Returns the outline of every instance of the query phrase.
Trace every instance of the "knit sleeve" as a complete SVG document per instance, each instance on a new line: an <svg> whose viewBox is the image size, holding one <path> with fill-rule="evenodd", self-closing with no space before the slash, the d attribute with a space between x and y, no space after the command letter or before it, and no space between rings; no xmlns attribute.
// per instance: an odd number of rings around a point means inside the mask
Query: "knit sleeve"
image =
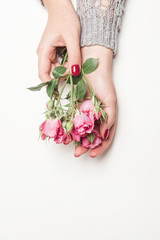
<svg viewBox="0 0 160 240"><path fill-rule="evenodd" d="M124 10L125 0L77 0L77 13L79 16L81 24L81 47L85 46L94 45L99 45L104 46L113 50L113 55L116 55L117 52L118 40L119 31L121 27L122 15L123 17Z"/></svg>

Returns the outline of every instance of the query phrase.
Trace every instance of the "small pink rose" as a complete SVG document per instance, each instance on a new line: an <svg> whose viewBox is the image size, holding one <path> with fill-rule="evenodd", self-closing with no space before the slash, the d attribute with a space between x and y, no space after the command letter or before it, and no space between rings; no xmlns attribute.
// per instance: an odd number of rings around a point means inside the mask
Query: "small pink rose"
<svg viewBox="0 0 160 240"><path fill-rule="evenodd" d="M94 127L94 119L92 115L88 116L85 114L81 114L83 115L77 115L73 120L74 127L77 133L81 136L85 136L88 134L86 133L91 133Z"/></svg>
<svg viewBox="0 0 160 240"><path fill-rule="evenodd" d="M95 134L95 138L92 144L88 139L87 137L88 136L82 137L82 145L80 145L87 148L91 148L92 149L98 146L102 143L102 139L100 135L97 130L95 130L95 129L91 132Z"/></svg>
<svg viewBox="0 0 160 240"><path fill-rule="evenodd" d="M99 114L97 114L94 104L92 100L87 100L85 101L84 101L80 107L80 111L86 114L87 116L91 116L91 114L95 116L94 117L97 121L100 117L102 113L100 108L98 113Z"/></svg>
<svg viewBox="0 0 160 240"><path fill-rule="evenodd" d="M94 109L94 105L92 100L88 100L84 101L80 107L80 111L86 114L87 115L89 115L91 111L92 112Z"/></svg>
<svg viewBox="0 0 160 240"><path fill-rule="evenodd" d="M45 121L41 124L40 129L41 132L43 137L42 140L44 137L45 136L46 136L50 138L54 138L56 137L59 130L62 126L61 121L58 119L49 119Z"/></svg>
<svg viewBox="0 0 160 240"><path fill-rule="evenodd" d="M57 135L54 139L54 141L58 144L62 143L64 140L66 136L65 129L64 131L63 127L60 127L57 133Z"/></svg>
<svg viewBox="0 0 160 240"><path fill-rule="evenodd" d="M75 129L73 128L70 133L72 137L72 138L74 141L78 141L79 142L81 137Z"/></svg>
<svg viewBox="0 0 160 240"><path fill-rule="evenodd" d="M64 141L63 139L63 144L67 145L68 144L72 141L71 136L67 133L65 136Z"/></svg>

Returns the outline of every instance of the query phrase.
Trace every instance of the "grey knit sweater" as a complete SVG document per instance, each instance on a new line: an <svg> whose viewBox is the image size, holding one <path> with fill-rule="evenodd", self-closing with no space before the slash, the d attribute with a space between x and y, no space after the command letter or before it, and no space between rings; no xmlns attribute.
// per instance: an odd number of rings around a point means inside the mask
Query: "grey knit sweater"
<svg viewBox="0 0 160 240"><path fill-rule="evenodd" d="M121 27L122 15L123 17L124 10L125 0L76 0L77 4L77 13L80 19L81 27L81 39L80 43L81 47L86 46L95 45L99 45L104 46L113 50L113 52L114 56L115 56L117 52L118 40L119 31Z"/></svg>
<svg viewBox="0 0 160 240"><path fill-rule="evenodd" d="M124 12L124 10L125 0L77 0L77 14L79 15L81 24L81 46L90 45L100 45L104 46L113 50L113 54L116 55L117 52L118 40L119 31L121 27L122 16Z"/></svg>

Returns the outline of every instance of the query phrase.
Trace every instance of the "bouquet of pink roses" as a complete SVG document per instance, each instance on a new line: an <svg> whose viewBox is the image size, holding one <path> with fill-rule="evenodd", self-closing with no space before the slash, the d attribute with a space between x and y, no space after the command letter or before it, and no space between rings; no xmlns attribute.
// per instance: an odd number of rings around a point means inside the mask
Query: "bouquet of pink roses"
<svg viewBox="0 0 160 240"><path fill-rule="evenodd" d="M83 65L79 76L73 76L70 72L65 75L67 68L63 66L67 60L67 52L65 47L59 54L59 57L61 57L61 66L55 67L52 72L53 77L50 81L42 83L37 86L28 88L30 90L35 91L39 91L45 85L47 94L50 99L46 105L45 117L45 121L40 125L39 130L40 136L42 140L53 139L57 144L61 143L65 144L69 144L70 142L74 142L75 147L80 145L87 148L94 148L98 146L102 143L102 139L96 127L97 124L107 120L107 113L103 109L102 103L96 96L86 75L94 71L98 65L98 59L91 58L86 60ZM62 94L67 84L70 84L70 90L67 94L65 98L62 98ZM64 79L65 81L61 89L60 88L59 83L61 79ZM67 99L68 103L64 105L62 101ZM89 96L86 95L88 90Z"/></svg>

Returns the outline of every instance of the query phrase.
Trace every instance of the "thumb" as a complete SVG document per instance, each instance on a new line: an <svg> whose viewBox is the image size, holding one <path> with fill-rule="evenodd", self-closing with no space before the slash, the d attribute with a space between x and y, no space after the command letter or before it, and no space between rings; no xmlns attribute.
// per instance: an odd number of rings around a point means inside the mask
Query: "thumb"
<svg viewBox="0 0 160 240"><path fill-rule="evenodd" d="M81 56L80 45L79 40L76 40L76 39L72 41L71 39L67 41L66 45L68 53L68 58L70 73L71 71L72 75L77 76L80 74L81 68Z"/></svg>
<svg viewBox="0 0 160 240"><path fill-rule="evenodd" d="M107 107L103 109L106 111L108 118L107 117L107 122L103 122L100 126L100 134L103 139L107 139L108 138L111 127L112 127L116 120L116 108L114 107L111 108Z"/></svg>

